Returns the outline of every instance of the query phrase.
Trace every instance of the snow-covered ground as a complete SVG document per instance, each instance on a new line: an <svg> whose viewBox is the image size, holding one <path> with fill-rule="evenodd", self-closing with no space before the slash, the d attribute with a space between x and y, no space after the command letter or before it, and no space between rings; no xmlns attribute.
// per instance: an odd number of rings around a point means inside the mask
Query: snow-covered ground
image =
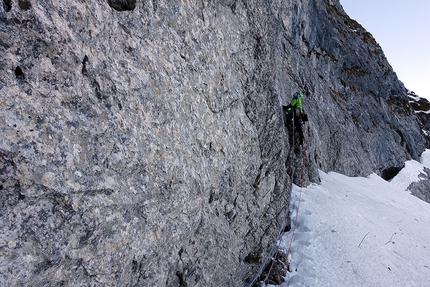
<svg viewBox="0 0 430 287"><path fill-rule="evenodd" d="M291 249L290 262L290 271L286 275L286 281L280 286L373 286L430 286L430 204L411 195L406 189L411 182L418 180L418 175L424 165L430 168L430 149L423 154L420 162L408 161L402 171L390 182L386 181L374 174L364 178L360 177L354 178L335 173L320 173L322 184L314 184L302 189L294 185L292 197L292 218L294 222L300 195L302 191L297 227ZM283 235L282 246L287 249L290 241L291 231Z"/></svg>

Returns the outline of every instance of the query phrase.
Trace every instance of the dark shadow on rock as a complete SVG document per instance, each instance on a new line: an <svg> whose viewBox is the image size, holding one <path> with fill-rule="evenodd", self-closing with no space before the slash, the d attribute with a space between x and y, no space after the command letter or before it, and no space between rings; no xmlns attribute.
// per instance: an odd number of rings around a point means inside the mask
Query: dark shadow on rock
<svg viewBox="0 0 430 287"><path fill-rule="evenodd" d="M107 0L107 2L111 8L117 11L132 11L135 9L136 5L136 0Z"/></svg>

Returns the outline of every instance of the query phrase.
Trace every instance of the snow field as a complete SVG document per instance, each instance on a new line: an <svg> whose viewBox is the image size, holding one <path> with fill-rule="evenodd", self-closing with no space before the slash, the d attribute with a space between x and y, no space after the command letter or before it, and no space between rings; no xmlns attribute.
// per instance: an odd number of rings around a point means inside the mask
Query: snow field
<svg viewBox="0 0 430 287"><path fill-rule="evenodd" d="M314 184L302 189L302 199L300 205L297 227L291 249L290 260L290 271L286 275L286 281L280 286L373 286L430 286L430 204L411 195L406 189L411 182L418 180L418 174L423 170L423 166L430 166L430 150L422 154L421 163L409 160L400 174L389 183L373 173L365 178L360 177L354 178L335 173L320 173L322 183L318 185ZM295 185L292 192L291 217L294 224L301 189ZM283 235L282 248L286 250L290 242L291 231Z"/></svg>

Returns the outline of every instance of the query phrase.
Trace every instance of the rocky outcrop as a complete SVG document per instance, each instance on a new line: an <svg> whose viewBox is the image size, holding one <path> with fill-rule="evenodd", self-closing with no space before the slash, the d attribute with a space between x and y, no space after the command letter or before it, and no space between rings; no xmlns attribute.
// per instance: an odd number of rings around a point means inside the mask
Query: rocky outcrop
<svg viewBox="0 0 430 287"><path fill-rule="evenodd" d="M425 146L430 149L430 102L426 99L420 97L413 92L408 90L408 95L410 102L410 104L417 116L420 121L421 127L427 141ZM421 199L425 201L430 203L430 169L424 167L423 171L418 177L419 181L411 183L408 189L412 194Z"/></svg>
<svg viewBox="0 0 430 287"><path fill-rule="evenodd" d="M309 13L301 17L301 24L305 28L299 38L290 31L289 40L284 44L288 47L286 67L299 67L296 80L309 88L310 94L305 105L309 111L310 123L311 160L322 170L335 170L347 175L366 175L373 171L383 175L385 169L403 166L404 161L410 157L417 158L424 148L424 142L417 119L409 104L405 89L392 70L379 46L370 34L363 29L358 23L348 17L339 6L322 1L309 1L309 6L303 9ZM293 56L293 52L301 54L302 58Z"/></svg>
<svg viewBox="0 0 430 287"><path fill-rule="evenodd" d="M430 169L425 167L424 166L423 172L418 175L418 181L414 182L413 182L408 186L407 190L411 191L411 194L419 198L424 201L430 203Z"/></svg>
<svg viewBox="0 0 430 287"><path fill-rule="evenodd" d="M411 107L412 107L418 118L420 122L421 126L422 129L426 139L426 147L430 149L430 103L427 99L420 97L413 92L412 91L408 91L408 95Z"/></svg>
<svg viewBox="0 0 430 287"><path fill-rule="evenodd" d="M338 171L348 175L362 175L400 166L406 159L416 158L424 148L424 140L404 89L372 36L344 13L338 1L288 0L272 3L268 1L119 1L107 0L63 2L59 1L4 1L0 9L0 112L1 248L0 285L57 286L241 286L252 279L283 221L285 206L289 200L290 169L294 153L284 126L281 105L286 104L295 90L308 92L303 104L310 118L306 134L306 182L318 180L318 169ZM303 159L297 152L295 168L300 169Z"/></svg>

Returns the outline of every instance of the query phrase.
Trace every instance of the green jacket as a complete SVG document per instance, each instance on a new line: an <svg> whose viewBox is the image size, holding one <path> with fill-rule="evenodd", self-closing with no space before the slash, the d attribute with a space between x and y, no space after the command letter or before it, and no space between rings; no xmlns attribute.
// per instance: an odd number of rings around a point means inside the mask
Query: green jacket
<svg viewBox="0 0 430 287"><path fill-rule="evenodd" d="M300 92L297 93L300 95L298 98L293 98L290 103L289 105L283 107L286 113L290 113L292 111L298 110L302 111L302 102L303 94Z"/></svg>
<svg viewBox="0 0 430 287"><path fill-rule="evenodd" d="M291 103L290 103L293 110L298 110L296 109L302 110L302 95L299 95L301 96L297 99L292 98L294 99L292 99Z"/></svg>

